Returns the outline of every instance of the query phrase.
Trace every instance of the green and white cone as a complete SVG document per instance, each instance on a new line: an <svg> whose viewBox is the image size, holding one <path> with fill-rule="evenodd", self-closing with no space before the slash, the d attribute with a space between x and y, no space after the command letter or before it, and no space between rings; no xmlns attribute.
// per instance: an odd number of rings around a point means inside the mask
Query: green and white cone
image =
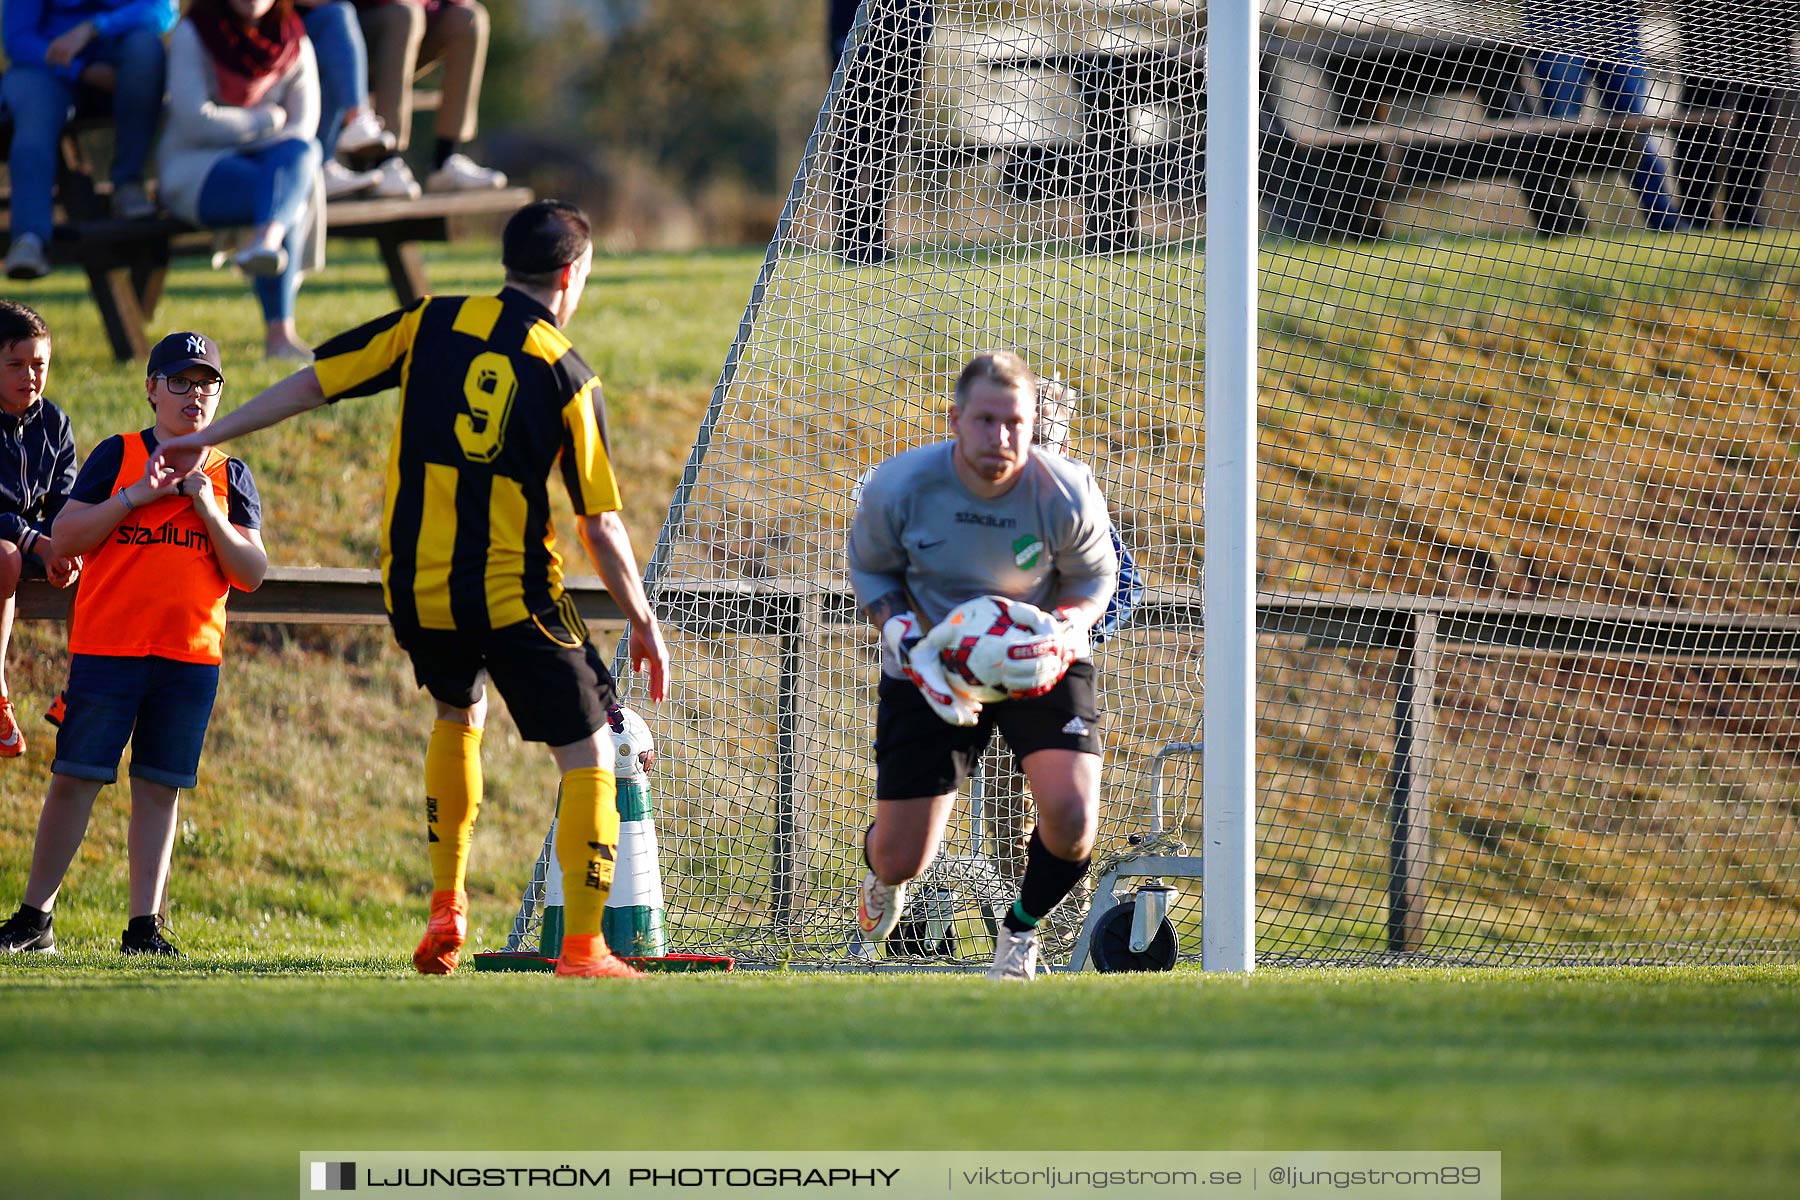
<svg viewBox="0 0 1800 1200"><path fill-rule="evenodd" d="M561 868L552 849L545 855L544 894L540 935L539 955L546 958L559 957L565 929L564 895ZM551 847L555 846L556 822L553 818L546 845ZM560 789L557 803L560 809Z"/></svg>
<svg viewBox="0 0 1800 1200"><path fill-rule="evenodd" d="M654 751L653 740L644 722L630 709L620 709L622 728L613 731L616 753L616 804L620 817L619 844L613 883L603 916L602 932L610 948L619 955L663 957L667 954L659 855L646 772L640 756ZM548 959L559 956L565 930L563 882L554 854L546 855L539 955ZM556 825L553 821L546 845L554 846Z"/></svg>
<svg viewBox="0 0 1800 1200"><path fill-rule="evenodd" d="M648 779L640 756L654 749L646 724L630 709L621 709L622 728L615 728L617 803L620 820L619 847L612 886L603 917L603 934L615 954L663 957L667 952L664 922L664 897Z"/></svg>

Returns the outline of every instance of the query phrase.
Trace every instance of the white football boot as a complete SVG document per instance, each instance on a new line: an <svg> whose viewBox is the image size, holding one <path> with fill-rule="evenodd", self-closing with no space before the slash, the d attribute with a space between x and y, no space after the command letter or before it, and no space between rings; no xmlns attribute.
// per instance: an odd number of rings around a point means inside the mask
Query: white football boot
<svg viewBox="0 0 1800 1200"><path fill-rule="evenodd" d="M986 973L987 978L1030 983L1035 976L1039 945L1037 930L1033 930L1017 933L1002 925L998 931L993 961Z"/></svg>
<svg viewBox="0 0 1800 1200"><path fill-rule="evenodd" d="M858 912L859 929L865 942L876 944L884 942L897 926L905 902L906 884L886 885L881 883L872 872L866 872L860 889Z"/></svg>

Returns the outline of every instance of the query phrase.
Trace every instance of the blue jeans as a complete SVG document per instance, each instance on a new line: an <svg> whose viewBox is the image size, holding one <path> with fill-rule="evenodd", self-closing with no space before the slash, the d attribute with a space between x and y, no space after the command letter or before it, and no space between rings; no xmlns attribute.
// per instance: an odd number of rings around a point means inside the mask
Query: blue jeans
<svg viewBox="0 0 1800 1200"><path fill-rule="evenodd" d="M15 63L0 79L0 96L12 114L14 129L9 165L12 183L12 235L29 234L48 240L53 227L53 191L57 170L59 137L72 112L76 94L75 86L41 66ZM117 124L111 178L115 184L141 182L162 113L166 60L162 40L153 32L139 30L95 41L83 56L85 62L111 64L117 74L112 104Z"/></svg>
<svg viewBox="0 0 1800 1200"><path fill-rule="evenodd" d="M304 25L317 59L321 93L318 137L324 162L335 158L337 139L350 112L369 107L367 50L355 8L349 2L335 2L304 11Z"/></svg>
<svg viewBox="0 0 1800 1200"><path fill-rule="evenodd" d="M1535 56L1534 69L1540 80L1545 116L1557 119L1580 119L1588 87L1594 86L1600 111L1616 115L1642 115L1646 109L1649 75L1640 51L1633 44L1616 60L1595 59L1577 53L1545 53ZM1639 137L1640 155L1630 177L1650 228L1665 232L1682 226L1668 170L1649 137Z"/></svg>
<svg viewBox="0 0 1800 1200"><path fill-rule="evenodd" d="M199 196L198 213L201 224L218 227L281 224L286 228L287 269L279 276L254 278L252 287L261 305L265 321L285 320L293 318L302 265L301 251L309 228L307 209L321 162L318 143L287 137L263 148L234 152L217 161L207 175Z"/></svg>
<svg viewBox="0 0 1800 1200"><path fill-rule="evenodd" d="M132 745L131 775L178 789L193 788L221 673L218 664L194 664L155 656L129 657L77 654L71 656L69 682L64 694L67 709L58 734L52 773L103 783L116 782L118 762L128 741Z"/></svg>

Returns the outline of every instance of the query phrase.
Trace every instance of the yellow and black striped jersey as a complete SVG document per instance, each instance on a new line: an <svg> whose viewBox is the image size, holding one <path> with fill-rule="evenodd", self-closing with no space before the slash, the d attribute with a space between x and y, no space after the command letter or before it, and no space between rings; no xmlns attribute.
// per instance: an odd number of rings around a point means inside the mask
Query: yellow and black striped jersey
<svg viewBox="0 0 1800 1200"><path fill-rule="evenodd" d="M543 306L510 287L494 297L429 297L334 337L318 348L314 369L328 401L399 388L400 405L388 463L382 533L382 568L386 606L397 622L429 629L474 630L505 627L553 609L562 593L562 566L549 510L547 480L560 455L563 480L578 515L614 511L622 507L608 449L604 403L599 381Z"/></svg>

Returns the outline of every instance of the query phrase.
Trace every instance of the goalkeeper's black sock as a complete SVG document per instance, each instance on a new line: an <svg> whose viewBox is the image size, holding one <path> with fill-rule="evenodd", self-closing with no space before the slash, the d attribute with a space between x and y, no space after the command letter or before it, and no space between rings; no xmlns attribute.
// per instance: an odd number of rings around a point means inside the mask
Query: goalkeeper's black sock
<svg viewBox="0 0 1800 1200"><path fill-rule="evenodd" d="M1021 883L1020 895L1003 919L1004 927L1016 933L1022 933L1035 928L1045 915L1074 889L1089 868L1091 857L1072 862L1052 854L1042 842L1039 831L1034 829L1027 847L1027 863Z"/></svg>
<svg viewBox="0 0 1800 1200"><path fill-rule="evenodd" d="M433 170L441 168L452 154L456 153L459 147L459 142L455 139L439 137L436 141L433 154Z"/></svg>
<svg viewBox="0 0 1800 1200"><path fill-rule="evenodd" d="M41 930L47 927L51 923L51 918L48 912L25 903L20 902L15 919L23 919L31 922L36 929Z"/></svg>

